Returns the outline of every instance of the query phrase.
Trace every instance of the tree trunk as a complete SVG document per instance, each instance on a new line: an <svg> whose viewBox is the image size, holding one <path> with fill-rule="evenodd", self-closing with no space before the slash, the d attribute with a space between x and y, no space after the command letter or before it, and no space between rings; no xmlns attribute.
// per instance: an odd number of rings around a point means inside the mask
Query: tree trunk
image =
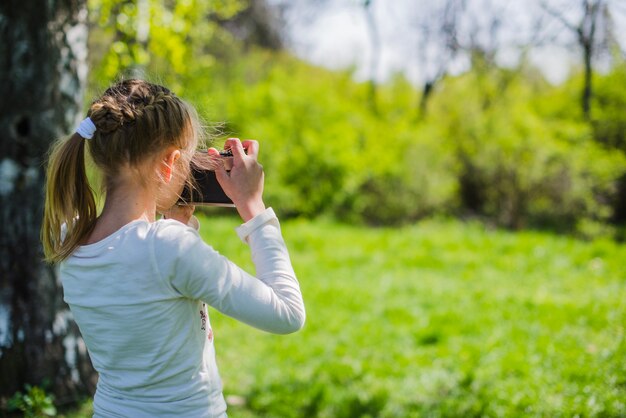
<svg viewBox="0 0 626 418"><path fill-rule="evenodd" d="M592 87L592 83L593 69L592 64L593 46L590 40L583 45L584 65L584 85L581 99L582 103L583 116L587 121L591 120L591 109Z"/></svg>
<svg viewBox="0 0 626 418"><path fill-rule="evenodd" d="M77 328L63 299L56 268L44 263L40 238L44 196L44 159L50 143L56 138L71 133L80 117L87 71L87 12L85 0L1 0L0 5L0 136L0 405L26 383L41 385L56 396L58 403L64 403L93 392L96 376Z"/></svg>
<svg viewBox="0 0 626 418"><path fill-rule="evenodd" d="M422 95L420 96L419 107L419 120L425 117L427 109L427 104L432 92L433 92L435 80L434 82L429 80L424 83L422 91Z"/></svg>
<svg viewBox="0 0 626 418"><path fill-rule="evenodd" d="M378 69L380 58L380 41L376 22L372 8L373 0L365 0L364 3L366 22L371 46L371 51L369 68L368 99L370 108L374 114L378 114L377 92L378 80Z"/></svg>

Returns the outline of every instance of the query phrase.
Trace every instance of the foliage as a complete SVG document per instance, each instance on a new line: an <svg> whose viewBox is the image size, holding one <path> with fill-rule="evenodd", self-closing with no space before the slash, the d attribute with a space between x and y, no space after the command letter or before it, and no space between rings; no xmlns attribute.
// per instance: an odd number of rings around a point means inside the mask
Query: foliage
<svg viewBox="0 0 626 418"><path fill-rule="evenodd" d="M595 88L596 92L592 116L592 123L595 139L601 144L617 153L626 153L626 110L626 89L622 87L626 85L626 62L621 65L617 66L608 74L596 80ZM612 199L613 214L612 219L614 223L621 226L621 230L617 234L622 240L626 240L626 175L622 175L617 185L617 192Z"/></svg>
<svg viewBox="0 0 626 418"><path fill-rule="evenodd" d="M58 418L84 418L88 417L91 418L93 415L93 399L88 399L76 405L71 405L68 409L67 405L64 410L59 410Z"/></svg>
<svg viewBox="0 0 626 418"><path fill-rule="evenodd" d="M477 216L493 224L516 229L536 227L575 232L585 236L615 234L610 222L626 217L626 129L624 76L626 64L618 64L606 75L595 74L596 93L590 124L580 114L578 93L582 75L575 74L562 86L550 86L538 72L525 63L511 70L481 64L464 74L443 79L431 95L425 117L418 117L419 92L400 75L377 89L376 111L369 105L370 85L353 81L352 72L332 72L306 64L288 54L255 49L244 50L220 23L239 13L248 3L242 0L215 2L188 1L162 4L154 1L90 0L95 28L91 42L92 50L100 51L91 84L101 85L134 66L140 66L145 74L156 74L157 81L169 85L197 106L210 127L217 123L217 147L224 136L254 137L262 141L262 162L267 173L266 198L285 217L330 215L345 221L381 225L406 224L433 214ZM140 4L148 4L150 36L139 43Z"/></svg>
<svg viewBox="0 0 626 418"><path fill-rule="evenodd" d="M596 78L594 111L592 115L593 121L594 137L601 143L613 148L626 152L626 118L624 115L626 107L626 69L626 62L621 65L617 66L608 74L604 76Z"/></svg>
<svg viewBox="0 0 626 418"><path fill-rule="evenodd" d="M25 393L19 392L15 393L12 398L8 400L7 408L9 412L16 411L21 411L26 418L39 418L51 416L56 416L57 412L53 402L55 398L51 395L47 394L45 390L37 386L25 385Z"/></svg>
<svg viewBox="0 0 626 418"><path fill-rule="evenodd" d="M104 85L124 74L143 73L152 69L162 81L180 94L184 93L184 84L180 84L179 75L187 74L191 71L206 72L215 64L216 56L236 46L232 36L220 25L221 21L231 18L246 8L249 2L242 0L226 0L214 1L190 0L171 2L163 2L155 0L89 0L90 20L90 46L93 71L92 80L102 81ZM96 83L93 88L100 87L100 83Z"/></svg>
<svg viewBox="0 0 626 418"><path fill-rule="evenodd" d="M626 170L626 160L623 153L609 151L595 141L589 126L568 115L558 115L564 105L542 91L551 90L544 82L532 83L522 74L493 69L488 77L473 72L449 81L433 101L430 122L447 129L444 135L450 145L450 149L458 158L462 206L495 221L499 225L515 228L540 225L566 230L574 228L580 219L608 220L611 214L608 198L614 192L615 182Z"/></svg>

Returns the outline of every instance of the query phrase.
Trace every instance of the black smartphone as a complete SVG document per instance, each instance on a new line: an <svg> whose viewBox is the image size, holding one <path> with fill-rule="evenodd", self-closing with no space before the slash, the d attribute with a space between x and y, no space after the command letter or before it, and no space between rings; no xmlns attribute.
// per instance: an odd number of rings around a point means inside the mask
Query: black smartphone
<svg viewBox="0 0 626 418"><path fill-rule="evenodd" d="M192 159L191 166L190 181L188 181L183 190L179 199L178 204L185 205L190 205L231 207L235 207L234 203L225 193L216 178L215 171L210 168L214 163L210 159L206 151L197 151ZM232 165L232 153L230 150L220 151L223 162L227 169Z"/></svg>

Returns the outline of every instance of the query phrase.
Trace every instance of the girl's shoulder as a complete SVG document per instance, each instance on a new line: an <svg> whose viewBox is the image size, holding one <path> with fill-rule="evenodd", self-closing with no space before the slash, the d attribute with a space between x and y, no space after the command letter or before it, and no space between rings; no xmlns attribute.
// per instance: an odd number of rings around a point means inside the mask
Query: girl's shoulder
<svg viewBox="0 0 626 418"><path fill-rule="evenodd" d="M150 231L152 238L157 245L173 245L177 248L183 248L188 245L194 245L202 241L202 240L197 230L176 220L170 219L160 219L150 224Z"/></svg>

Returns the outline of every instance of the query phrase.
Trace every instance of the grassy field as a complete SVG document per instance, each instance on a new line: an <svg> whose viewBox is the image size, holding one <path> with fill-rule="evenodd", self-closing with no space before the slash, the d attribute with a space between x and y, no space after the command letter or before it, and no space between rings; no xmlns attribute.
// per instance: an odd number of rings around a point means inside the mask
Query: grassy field
<svg viewBox="0 0 626 418"><path fill-rule="evenodd" d="M288 336L268 335L211 311L219 364L231 417L466 417L479 416L626 417L626 248L609 241L582 242L571 238L532 232L513 233L487 229L482 225L432 219L404 229L371 229L321 222L290 221L282 225L307 304L307 324L301 332ZM234 236L235 218L201 219L203 237L221 252L252 271L247 248Z"/></svg>

